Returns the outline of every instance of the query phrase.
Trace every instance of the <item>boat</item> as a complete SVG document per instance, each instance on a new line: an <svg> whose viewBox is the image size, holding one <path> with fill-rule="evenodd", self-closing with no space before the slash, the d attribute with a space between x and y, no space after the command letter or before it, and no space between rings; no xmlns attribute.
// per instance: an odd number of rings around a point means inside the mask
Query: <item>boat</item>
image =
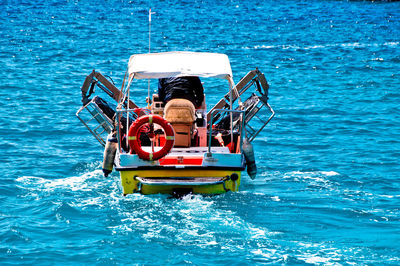
<svg viewBox="0 0 400 266"><path fill-rule="evenodd" d="M126 73L122 83L121 90L117 88L111 79L94 70L86 78L81 88L82 104L76 114L80 120L104 148L103 169L104 175L108 176L114 169L119 172L123 194L141 193L146 195L159 193L179 196L189 194L219 194L239 190L243 171L247 169L248 175L253 179L257 173L252 142L274 116L274 111L268 101L269 86L263 73L257 68L249 72L235 85L229 59L226 54L201 52L178 52L135 54L130 57ZM225 80L226 88L218 87L225 92L224 96L211 107L207 108L205 99L199 108L186 99L174 99L165 104L156 92L151 95L150 82L169 77L196 77L209 80ZM135 102L135 96L146 90L143 86L148 80L148 94L145 107L139 107ZM204 100L207 96L207 84L204 83L205 91ZM211 90L210 95L216 95Z"/></svg>

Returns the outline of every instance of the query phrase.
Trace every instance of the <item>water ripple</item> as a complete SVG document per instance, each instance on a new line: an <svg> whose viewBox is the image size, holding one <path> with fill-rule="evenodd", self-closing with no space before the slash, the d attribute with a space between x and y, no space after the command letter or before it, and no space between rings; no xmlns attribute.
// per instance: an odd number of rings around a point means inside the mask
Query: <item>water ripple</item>
<svg viewBox="0 0 400 266"><path fill-rule="evenodd" d="M207 265L301 264L330 265L399 264L400 184L398 177L400 150L399 110L400 28L399 2L393 1L224 1L165 2L123 1L54 1L45 2L20 1L0 4L1 61L0 90L0 156L3 172L0 188L0 264L113 264L184 264ZM152 51L190 50L226 53L231 61L235 82L256 67L265 73L270 85L270 102L276 111L276 117L254 142L259 172L254 182L244 173L240 192L210 197L189 196L179 200L160 195L148 196L136 195L122 196L118 174L105 178L101 174L102 148L74 116L80 104L80 88L85 77L94 69L111 76L120 88L130 54L148 52L148 9L154 10L151 39ZM220 83L204 79L208 105L212 106L226 91L220 89ZM137 83L133 100L143 106L147 83Z"/></svg>

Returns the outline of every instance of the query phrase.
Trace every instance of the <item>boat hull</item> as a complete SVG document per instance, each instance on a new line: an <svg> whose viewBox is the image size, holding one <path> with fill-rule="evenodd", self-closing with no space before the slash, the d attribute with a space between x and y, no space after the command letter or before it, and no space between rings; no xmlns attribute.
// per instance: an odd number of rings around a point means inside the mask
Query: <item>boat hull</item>
<svg viewBox="0 0 400 266"><path fill-rule="evenodd" d="M152 170L130 169L128 170L120 170L121 182L124 195L135 193L147 194L169 194L173 195L178 194L187 194L191 193L196 194L220 194L225 193L228 191L238 191L241 178L241 171L234 169L156 169Z"/></svg>

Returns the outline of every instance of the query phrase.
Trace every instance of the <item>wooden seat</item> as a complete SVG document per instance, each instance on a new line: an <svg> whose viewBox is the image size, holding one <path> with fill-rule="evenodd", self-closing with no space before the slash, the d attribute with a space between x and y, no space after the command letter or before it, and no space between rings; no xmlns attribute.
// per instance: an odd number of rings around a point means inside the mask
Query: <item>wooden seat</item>
<svg viewBox="0 0 400 266"><path fill-rule="evenodd" d="M175 133L175 147L190 147L194 127L195 115L195 108L192 102L188 100L184 99L173 99L167 103L164 110L164 118L171 124L174 129Z"/></svg>

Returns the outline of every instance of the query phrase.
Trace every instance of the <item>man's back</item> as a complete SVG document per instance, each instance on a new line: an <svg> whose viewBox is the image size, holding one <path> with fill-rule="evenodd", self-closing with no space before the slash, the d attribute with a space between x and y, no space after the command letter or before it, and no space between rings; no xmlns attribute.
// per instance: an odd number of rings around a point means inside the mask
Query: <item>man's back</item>
<svg viewBox="0 0 400 266"><path fill-rule="evenodd" d="M199 78L197 77L172 77L170 78L165 78L159 79L159 83L158 88L159 99L165 103L166 103L172 99L181 98L186 99L190 101L197 107L201 106L204 99L204 94L203 87Z"/></svg>

